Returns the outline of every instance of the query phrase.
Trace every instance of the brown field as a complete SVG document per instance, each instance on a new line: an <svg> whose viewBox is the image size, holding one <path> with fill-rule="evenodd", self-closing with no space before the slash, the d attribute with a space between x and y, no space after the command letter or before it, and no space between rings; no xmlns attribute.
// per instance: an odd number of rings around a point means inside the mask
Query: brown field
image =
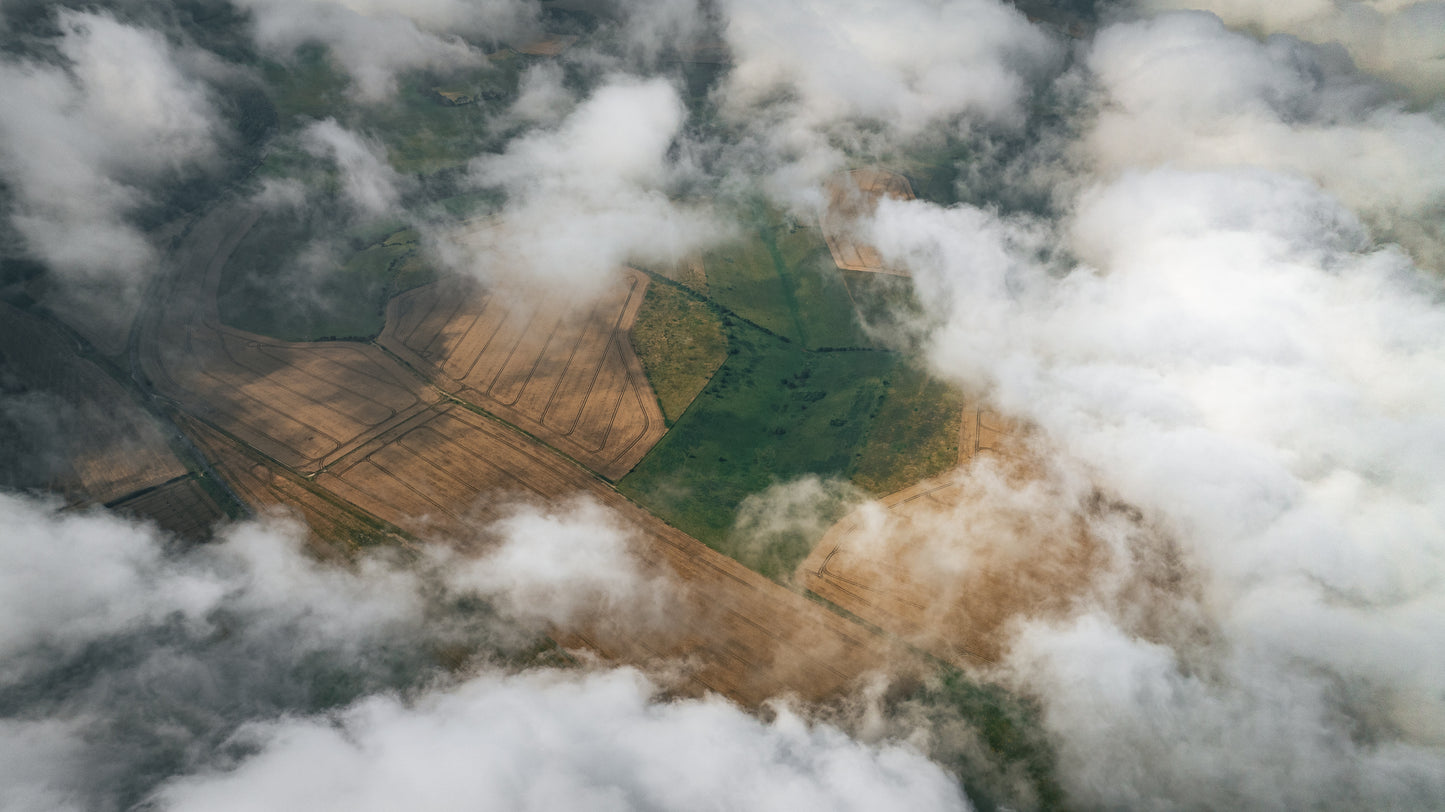
<svg viewBox="0 0 1445 812"><path fill-rule="evenodd" d="M180 252L180 263L192 272L175 275L161 307L143 321L141 368L158 391L189 412L290 468L310 474L388 425L405 420L438 399L438 395L372 345L341 342L287 343L223 326L216 310L215 295L221 269L258 216L253 210L222 207L198 222Z"/></svg>
<svg viewBox="0 0 1445 812"><path fill-rule="evenodd" d="M1084 586L1101 553L1078 514L1058 513L1037 465L1026 455L1018 426L986 408L972 407L965 412L959 469L900 491L850 514L830 528L796 573L801 586L877 626L944 659L965 666L997 659L1006 641L1009 620L1024 610L1037 614L1063 607Z"/></svg>
<svg viewBox="0 0 1445 812"><path fill-rule="evenodd" d="M162 529L180 538L195 542L206 540L215 524L227 517L193 475L188 475L125 499L110 506L117 511L153 521Z"/></svg>
<svg viewBox="0 0 1445 812"><path fill-rule="evenodd" d="M187 474L187 469L171 450L157 421L141 408L123 387L94 364L75 353L73 340L55 326L0 302L0 382L10 394L31 396L44 412L43 417L51 423L42 439L49 445L43 452L53 460L42 481L23 481L31 477L21 472L9 486L42 488L61 493L72 503L108 503ZM20 461L11 450L0 449L9 459L0 462L0 469ZM0 479L12 480L0 470Z"/></svg>
<svg viewBox="0 0 1445 812"><path fill-rule="evenodd" d="M313 549L326 556L347 552L367 543L403 543L404 539L399 532L292 473L270 463L261 456L198 421L182 418L181 424L241 500L254 512L262 514L282 509L298 515L310 529Z"/></svg>
<svg viewBox="0 0 1445 812"><path fill-rule="evenodd" d="M883 197L906 200L915 198L910 183L902 175L879 169L854 169L826 184L829 201L821 223L823 234L835 263L840 269L884 273L908 277L907 271L887 267L875 248L857 238L855 230L858 219L871 213Z"/></svg>
<svg viewBox="0 0 1445 812"><path fill-rule="evenodd" d="M141 366L158 389L192 417L181 422L244 501L258 509L287 504L301 513L320 535L350 539L371 532L473 543L482 527L518 498L551 504L582 494L612 509L634 532L636 552L653 567L671 575L681 594L667 631L602 622L553 633L562 645L589 647L607 660L682 668L696 691L711 689L748 704L787 692L814 699L838 694L872 669L899 668L900 656L880 637L728 559L634 505L591 471L538 441L540 436L604 473L624 471L661 434L662 418L625 336L643 295L646 278L630 273L594 307L577 310L553 302L532 306L448 294L439 285L394 303L383 339L411 370L376 346L330 342L286 345L219 326L214 301L218 271L256 217L242 209L221 207L196 224L178 250L179 265L164 305L142 320ZM424 378L470 404L443 399Z"/></svg>
<svg viewBox="0 0 1445 812"><path fill-rule="evenodd" d="M557 56L569 49L580 38L574 35L549 35L543 38L523 44L514 48L520 54L536 56Z"/></svg>
<svg viewBox="0 0 1445 812"><path fill-rule="evenodd" d="M643 273L628 270L598 301L578 308L561 299L521 304L459 280L425 286L396 297L388 307L387 324L378 341L454 396L518 426L612 480L625 475L663 435L665 428L657 400L627 337L650 281Z"/></svg>
<svg viewBox="0 0 1445 812"><path fill-rule="evenodd" d="M980 454L991 454L1017 459L1022 457L1021 449L1017 448L1017 438L1022 432L1020 425L988 408L975 405L965 410L961 427L958 462L961 466Z"/></svg>
<svg viewBox="0 0 1445 812"><path fill-rule="evenodd" d="M453 405L400 425L347 457L318 478L316 482L375 516L419 534L450 537L464 543L481 527L499 517L498 507L521 500L550 503L581 493L615 510L636 532L638 554L654 566L672 574L683 590L669 633L638 633L616 628L557 630L557 640L568 647L583 644L612 660L640 663L682 659L695 685L753 704L786 689L814 698L837 694L868 670L898 659L877 636L786 590L653 517L589 474L501 423Z"/></svg>

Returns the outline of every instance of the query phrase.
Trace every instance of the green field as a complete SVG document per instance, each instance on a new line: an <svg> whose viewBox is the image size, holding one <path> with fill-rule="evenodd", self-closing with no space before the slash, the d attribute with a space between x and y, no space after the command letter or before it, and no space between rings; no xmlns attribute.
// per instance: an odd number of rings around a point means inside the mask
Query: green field
<svg viewBox="0 0 1445 812"><path fill-rule="evenodd" d="M222 321L232 327L287 341L310 341L326 339L370 339L383 328L386 302L399 292L431 281L435 274L421 258L415 233L405 229L380 237L364 234L323 250L312 264L299 264L296 253L312 227L301 218L275 215L264 217L243 240L221 274L217 303Z"/></svg>
<svg viewBox="0 0 1445 812"><path fill-rule="evenodd" d="M343 126L383 140L392 166L403 174L428 174L464 164L473 157L502 143L491 122L515 96L521 71L535 58L518 56L506 50L495 55L479 66L463 66L452 72L418 71L401 76L399 89L393 98L381 103L357 103L351 96L348 80L331 62L320 46L302 48L288 64L267 63L263 71L282 133L297 131L313 121L334 117ZM446 104L434 90L459 91L475 98L475 103L458 106Z"/></svg>
<svg viewBox="0 0 1445 812"><path fill-rule="evenodd" d="M670 426L678 419L727 357L727 338L723 331L721 318L712 306L679 288L660 281L654 281L649 287L631 334L631 341L657 397L665 418Z"/></svg>
<svg viewBox="0 0 1445 812"><path fill-rule="evenodd" d="M703 258L711 298L728 309L774 333L810 349L874 346L858 322L848 291L818 228L793 221L777 210L758 205L740 215L745 226L742 238L706 253Z"/></svg>
<svg viewBox="0 0 1445 812"><path fill-rule="evenodd" d="M974 681L956 668L943 665L930 681L904 696L892 710L901 718L927 717L935 733L930 748L932 757L959 776L974 806L980 810L995 810L1020 807L1047 810L1065 809L1065 797L1055 778L1055 758L1042 729L1035 704L998 686Z"/></svg>
<svg viewBox="0 0 1445 812"><path fill-rule="evenodd" d="M958 416L947 412L950 402L935 385L920 385L920 377L899 354L877 351L814 352L770 335L735 318L724 315L729 357L699 396L646 458L618 485L622 491L708 545L777 580L786 580L817 539L782 538L775 547L760 547L732 532L739 503L773 484L811 474L827 478L860 478L886 487L935 474L952 465L957 452ZM897 451L909 443L933 450L923 461ZM882 426L889 415L907 416L911 427Z"/></svg>

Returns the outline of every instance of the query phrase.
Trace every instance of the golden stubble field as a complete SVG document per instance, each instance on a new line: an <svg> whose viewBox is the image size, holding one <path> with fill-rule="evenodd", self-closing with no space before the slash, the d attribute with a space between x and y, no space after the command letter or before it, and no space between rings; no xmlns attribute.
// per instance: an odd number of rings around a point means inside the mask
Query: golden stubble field
<svg viewBox="0 0 1445 812"><path fill-rule="evenodd" d="M904 176L877 168L862 168L849 171L830 180L825 186L829 201L821 222L822 231L835 263L841 269L909 276L906 270L889 267L873 246L859 238L856 232L859 220L871 214L884 197L902 200L915 199L910 182Z"/></svg>
<svg viewBox="0 0 1445 812"><path fill-rule="evenodd" d="M519 303L437 285L395 302L386 331L377 344L332 341L290 345L221 326L214 306L218 273L255 219L254 211L222 206L197 223L183 241L164 303L142 325L141 364L152 384L185 415L178 419L241 498L255 509L292 508L322 537L399 534L417 543L455 543L464 550L480 529L518 499L555 505L582 495L609 508L627 528L638 556L677 588L666 628L601 621L553 631L559 643L590 649L605 659L680 672L692 691L712 690L748 704L786 693L817 699L837 695L874 670L907 668L912 659L874 633L762 577L658 519L622 496L599 475L620 475L661 435L662 416L625 336L644 293L646 278L628 271L599 300L580 308L546 300Z"/></svg>
<svg viewBox="0 0 1445 812"><path fill-rule="evenodd" d="M965 410L958 469L900 491L850 513L828 530L795 575L801 586L911 644L965 668L995 661L1006 646L1012 620L1025 613L1035 617L1065 610L1086 586L1105 553L1089 531L1086 516L1070 509L1029 445L1027 430L975 401Z"/></svg>
<svg viewBox="0 0 1445 812"><path fill-rule="evenodd" d="M661 438L666 428L655 396L627 337L650 282L645 275L628 269L595 300L576 304L563 295L527 297L483 290L479 285L458 278L428 285L392 299L379 343L419 370L450 395L491 413L535 436L613 481L626 474Z"/></svg>

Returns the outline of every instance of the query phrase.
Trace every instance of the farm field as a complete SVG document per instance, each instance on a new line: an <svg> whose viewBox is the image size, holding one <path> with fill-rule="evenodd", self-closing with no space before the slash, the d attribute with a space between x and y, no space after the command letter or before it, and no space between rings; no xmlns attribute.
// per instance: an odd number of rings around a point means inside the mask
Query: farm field
<svg viewBox="0 0 1445 812"><path fill-rule="evenodd" d="M372 434L419 411L439 397L374 346L359 343L327 342L292 344L221 326L215 298L222 267L260 215L244 208L221 207L196 225L184 250L190 271L173 279L164 303L142 325L141 369L158 391L195 415L286 466L310 473Z"/></svg>
<svg viewBox="0 0 1445 812"><path fill-rule="evenodd" d="M756 203L750 211L738 214L746 228L739 239L704 253L701 263L707 286L703 292L720 305L775 334L808 349L875 346L858 321L849 293L818 229L794 221L778 211Z"/></svg>
<svg viewBox="0 0 1445 812"><path fill-rule="evenodd" d="M128 497L109 506L119 512L151 520L163 530L185 540L195 543L205 542L216 523L227 518L226 514L201 484L195 475L187 475Z"/></svg>
<svg viewBox="0 0 1445 812"><path fill-rule="evenodd" d="M565 645L583 644L611 659L638 663L686 659L696 688L716 691L745 703L761 702L784 685L806 697L820 698L836 693L866 670L899 655L871 633L780 587L652 517L583 471L502 424L458 406L448 406L393 429L319 477L316 483L374 515L415 533L467 545L479 527L499 517L498 506L521 499L553 504L581 493L612 509L634 532L637 554L679 586L679 605L670 610L669 630L663 633L612 626L557 630L557 639Z"/></svg>
<svg viewBox="0 0 1445 812"><path fill-rule="evenodd" d="M303 520L309 530L313 550L325 557L335 557L367 545L404 542L405 536L398 529L367 515L302 478L266 460L262 456L198 421L182 417L179 422L207 456L217 473L225 479L233 491L253 513L262 514L279 510L289 512Z"/></svg>
<svg viewBox="0 0 1445 812"><path fill-rule="evenodd" d="M171 283L171 296L142 325L143 367L157 387L187 413L186 428L240 495L255 510L287 504L311 522L319 536L446 538L465 546L509 497L554 504L581 494L607 507L631 530L639 556L678 586L669 634L605 623L553 631L563 645L586 645L608 659L645 665L685 662L695 691L715 690L744 703L758 703L785 690L810 699L836 695L867 672L885 664L908 671L911 660L868 630L728 559L626 499L591 472L473 405L439 399L417 373L445 375L456 359L492 363L516 403L531 403L546 424L548 403L569 384L572 365L643 388L661 429L661 416L635 358L619 365L628 325L641 303L648 279L629 273L602 304L571 320L568 313L536 307L508 334L516 346L500 358L458 348L488 316L488 300L446 297L397 317L399 347L413 353L412 338L430 355L410 372L375 346L337 342L286 344L219 326L215 311L215 278L255 216L250 212L220 208L193 228L181 253L191 261ZM459 324L442 302L472 309L472 316ZM162 354L157 341L187 348L185 354ZM510 358L531 358L508 378ZM513 311L492 314L499 330ZM534 393L533 380L546 380L548 389ZM591 407L584 396L578 414Z"/></svg>
<svg viewBox="0 0 1445 812"><path fill-rule="evenodd" d="M872 212L883 197L910 201L914 194L908 179L901 175L884 170L871 168L853 169L828 183L827 187L829 198L827 209L822 218L822 231L836 266L844 270L873 272L907 276L907 271L887 267L875 248L858 238L854 231L855 224L859 217Z"/></svg>
<svg viewBox="0 0 1445 812"><path fill-rule="evenodd" d="M331 118L351 129L376 134L383 139L390 163L401 173L429 174L466 163L468 159L496 142L499 136L489 124L506 100L515 96L520 72L538 59L504 51L491 55L484 64L461 65L449 70L434 70L411 76L388 104L356 104L344 75L333 66L320 48L303 47L286 65L270 62L261 66L270 97L285 133L310 122ZM446 104L435 94L434 87L467 92L478 102L459 106Z"/></svg>
<svg viewBox="0 0 1445 812"><path fill-rule="evenodd" d="M649 278L638 271L627 271L598 301L576 306L561 296L522 302L459 279L418 288L393 299L379 343L416 368L450 394L522 428L612 480L625 475L665 432L664 417L627 336L647 293Z"/></svg>
<svg viewBox="0 0 1445 812"><path fill-rule="evenodd" d="M867 482L890 484L921 473L930 476L955 465L959 423L936 386L920 385L919 374L898 354L877 351L809 352L752 327L725 319L730 356L690 407L648 456L619 485L622 491L700 540L777 580L785 580L811 548L812 538L784 550L759 548L733 534L736 511L743 500L775 483L809 475L850 480L861 470ZM906 440L934 450L921 462L893 453L893 445ZM879 429L885 411L913 421L913 427Z"/></svg>
<svg viewBox="0 0 1445 812"><path fill-rule="evenodd" d="M371 340L383 329L386 303L393 295L425 279L405 270L416 266L416 237L405 232L380 238L371 234L369 244L345 257L350 248L337 246L345 261L332 258L328 253L314 260L316 267L299 268L296 253L307 245L306 236L314 226L288 212L263 216L240 243L220 275L217 298L218 316L225 326L279 340L297 342L337 339ZM347 242L359 241L353 235Z"/></svg>
<svg viewBox="0 0 1445 812"><path fill-rule="evenodd" d="M684 290L656 281L649 287L631 333L631 343L655 392L668 426L677 421L727 358L727 337L723 329L721 317L709 303L693 297Z"/></svg>
<svg viewBox="0 0 1445 812"><path fill-rule="evenodd" d="M1005 623L1023 608L1036 613L1064 604L1078 591L1100 552L1077 519L1031 516L1028 500L1010 501L1004 490L1024 489L1037 478L1023 445L1021 428L996 413L972 403L964 415L959 468L890 495L847 516L829 529L797 571L798 582L806 589L891 634L961 667L989 662L999 655ZM968 548L946 550L936 547L943 526L973 528Z"/></svg>
<svg viewBox="0 0 1445 812"><path fill-rule="evenodd" d="M0 479L7 487L44 489L62 493L71 504L105 504L187 474L188 470L171 449L157 421L140 408L128 391L99 367L74 352L74 343L59 329L34 316L0 302L0 380L12 410L0 420L0 440L6 453L0 455Z"/></svg>

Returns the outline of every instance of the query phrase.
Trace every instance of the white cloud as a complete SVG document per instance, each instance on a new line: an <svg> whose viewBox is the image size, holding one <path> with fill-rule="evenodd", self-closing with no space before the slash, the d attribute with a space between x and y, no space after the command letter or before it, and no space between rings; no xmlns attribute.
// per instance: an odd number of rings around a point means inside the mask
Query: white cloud
<svg viewBox="0 0 1445 812"><path fill-rule="evenodd" d="M1445 92L1445 4L1436 0L1339 0L1330 3L1319 0L1289 0L1285 2L1257 3L1238 0L1142 0L1141 5L1151 10L1196 9L1213 12L1232 27L1261 32L1289 34L1311 42L1344 48L1360 68L1402 85L1422 101L1438 100Z"/></svg>
<svg viewBox="0 0 1445 812"><path fill-rule="evenodd" d="M962 134L977 128L1014 128L1023 123L1031 85L1060 63L1061 48L1013 7L990 0L957 0L883 4L859 0L837 3L812 1L780 5L759 0L734 0L726 4L726 38L735 62L718 93L722 112L750 134L743 150L762 150L778 165L771 180L776 196L791 198L843 164L847 155L874 155L940 126Z"/></svg>
<svg viewBox="0 0 1445 812"><path fill-rule="evenodd" d="M613 279L615 270L627 262L668 264L718 237L722 230L704 209L669 199L668 190L689 168L669 151L683 124L686 112L674 88L663 79L610 78L554 129L537 129L513 140L502 154L476 158L470 167L476 184L504 189L509 199L499 215L485 224L450 236L452 263L485 279L518 281L552 290L572 290L579 298L597 293Z"/></svg>
<svg viewBox="0 0 1445 812"><path fill-rule="evenodd" d="M675 589L664 573L647 571L633 549L632 532L610 511L594 501L580 498L545 508L522 506L484 530L491 546L482 556L445 563L447 584L457 592L473 592L493 601L505 616L527 625L570 628L589 623L617 624L629 629L659 628L667 623L669 609L675 607Z"/></svg>
<svg viewBox="0 0 1445 812"><path fill-rule="evenodd" d="M7 701L0 710L0 805L7 809L122 809L151 800L166 809L288 808L415 809L687 808L776 809L968 808L957 782L916 751L891 742L863 745L836 728L808 723L784 705L766 723L719 698L667 700L656 686L631 669L507 672L486 664L456 676L427 665L429 655L453 645L484 653L498 641L529 640L485 612L462 610L460 598L477 593L524 622L577 622L582 611L616 618L656 604L667 588L639 568L616 519L594 502L542 509L522 505L489 529L498 545L475 562L455 558L413 570L371 555L344 566L320 562L303 552L305 528L277 518L231 526L214 542L183 552L166 552L158 534L106 513L59 513L50 504L0 495L0 521L18 531L0 536L0 629ZM50 667L21 674L14 665L47 661Z"/></svg>
<svg viewBox="0 0 1445 812"><path fill-rule="evenodd" d="M947 325L933 335L930 354L939 371L988 390L1003 411L1032 420L1066 463L1143 511L1146 521L1173 540L1192 587L1138 594L1108 592L1115 579L1099 583L1098 610L1081 621L1033 623L1009 660L1015 681L1044 701L1046 727L1060 747L1065 787L1086 804L1109 806L1343 805L1406 809L1445 790L1445 704L1429 676L1445 667L1433 642L1445 632L1445 493L1431 473L1445 464L1445 328L1437 284L1392 249L1372 249L1364 228L1337 200L1299 178L1251 169L1207 172L1162 169L1128 173L1085 192L1065 231L969 208L886 201L880 205L874 245L913 270L921 302ZM1089 265L1064 270L1041 265L1039 246L1058 238ZM1138 624L1140 601L1157 602L1150 634Z"/></svg>
<svg viewBox="0 0 1445 812"><path fill-rule="evenodd" d="M389 165L383 145L341 126L332 118L309 125L300 135L302 145L311 155L328 158L333 161L340 176L342 194L349 204L364 214L374 217L384 215L395 210L399 202L403 178ZM278 187L269 187L263 190L264 195Z"/></svg>
<svg viewBox="0 0 1445 812"><path fill-rule="evenodd" d="M0 613L6 618L0 629L0 685L16 681L35 665L31 660L71 654L93 639L164 620L173 613L196 622L218 603L223 586L202 573L175 572L164 559L155 529L85 513L54 515L12 495L0 494L0 514L5 517L6 532L0 542Z"/></svg>
<svg viewBox="0 0 1445 812"><path fill-rule="evenodd" d="M148 200L150 185L181 177L214 158L220 124L204 84L186 75L177 65L178 54L159 33L122 23L103 13L60 11L57 46L66 63L62 66L35 62L0 62L0 171L16 193L11 219L32 251L72 282L138 283L157 263L153 248L127 218Z"/></svg>
<svg viewBox="0 0 1445 812"><path fill-rule="evenodd" d="M253 725L241 737L260 751L227 773L182 779L161 790L161 808L220 810L303 806L312 809L478 809L545 810L567 808L602 810L677 809L795 810L968 809L956 784L936 766L913 751L896 746L865 747L830 726L810 725L783 707L773 722L763 723L721 700L658 702L652 686L630 669L592 674L542 671L513 676L482 675L448 691L429 694L412 705L387 697L372 697L331 718L289 720Z"/></svg>
<svg viewBox="0 0 1445 812"><path fill-rule="evenodd" d="M397 76L404 71L422 68L451 68L480 65L484 54L462 36L495 41L531 27L537 6L525 0L479 3L439 0L416 3L387 0L242 0L241 5L252 11L254 38L263 49L285 58L306 42L325 42L333 59L352 78L354 91L359 100L373 103L385 100L396 92Z"/></svg>
<svg viewBox="0 0 1445 812"><path fill-rule="evenodd" d="M1100 31L1085 60L1103 96L1100 112L1082 142L1088 163L1105 175L1144 165L1202 168L1256 166L1294 172L1318 182L1341 199L1385 239L1400 240L1424 263L1445 268L1445 232L1440 224L1445 205L1445 163L1436 159L1445 137L1445 126L1434 114L1408 111L1327 51L1282 36L1262 41L1229 31L1212 15L1192 12L1115 25Z"/></svg>

